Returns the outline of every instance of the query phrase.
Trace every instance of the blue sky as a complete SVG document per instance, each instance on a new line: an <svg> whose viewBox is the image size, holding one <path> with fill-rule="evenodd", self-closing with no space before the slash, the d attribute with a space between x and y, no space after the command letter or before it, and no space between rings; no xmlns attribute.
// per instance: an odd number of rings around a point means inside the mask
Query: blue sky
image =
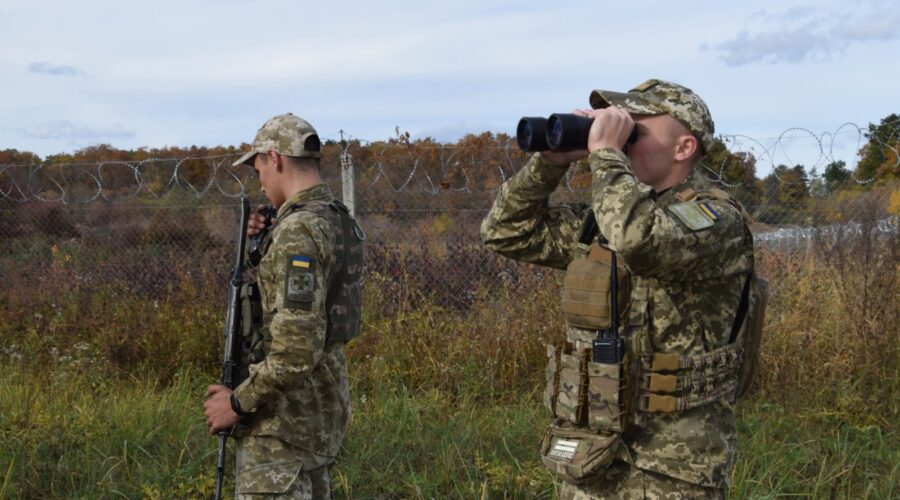
<svg viewBox="0 0 900 500"><path fill-rule="evenodd" d="M535 1L373 2L354 1L210 0L145 2L4 0L0 7L0 146L49 155L105 142L120 148L234 144L249 140L267 117L289 111L309 119L324 137L336 137L339 129L364 140L392 137L395 126L416 136L452 140L467 132L512 132L519 117L584 108L593 88L625 90L652 76L689 85L708 102L719 134L739 136L733 148L771 152L770 162L814 164L819 159L817 137L825 136L825 151L854 165L859 134L847 122L864 126L900 109L900 2L883 0L839 1L693 1L676 7L670 2ZM783 141L773 148L774 140L790 128Z"/></svg>

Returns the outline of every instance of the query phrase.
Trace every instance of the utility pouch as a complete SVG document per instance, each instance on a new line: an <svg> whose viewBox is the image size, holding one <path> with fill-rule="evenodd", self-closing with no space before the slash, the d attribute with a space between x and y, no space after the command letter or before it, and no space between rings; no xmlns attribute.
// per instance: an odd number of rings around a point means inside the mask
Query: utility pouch
<svg viewBox="0 0 900 500"><path fill-rule="evenodd" d="M624 432L626 424L626 406L624 370L625 360L619 363L612 364L593 362L588 362L588 425L593 431L603 433L619 433Z"/></svg>
<svg viewBox="0 0 900 500"><path fill-rule="evenodd" d="M611 251L597 244L593 244L586 256L572 260L567 268L563 283L561 303L565 319L570 325L586 329L597 330L608 329L611 325ZM619 265L618 272L618 302L620 310L626 310L625 304L630 294L627 271Z"/></svg>
<svg viewBox="0 0 900 500"><path fill-rule="evenodd" d="M541 457L544 464L551 472L559 478L570 483L581 484L592 480L596 475L609 466L615 456L620 444L619 434L598 434L585 428L578 428L571 424L563 421L558 420L548 427L542 440L541 447Z"/></svg>
<svg viewBox="0 0 900 500"><path fill-rule="evenodd" d="M559 356L558 383L558 388L554 415L559 418L574 424L579 424L585 421L586 415L586 366L589 354L589 349L575 350L571 344L567 344Z"/></svg>

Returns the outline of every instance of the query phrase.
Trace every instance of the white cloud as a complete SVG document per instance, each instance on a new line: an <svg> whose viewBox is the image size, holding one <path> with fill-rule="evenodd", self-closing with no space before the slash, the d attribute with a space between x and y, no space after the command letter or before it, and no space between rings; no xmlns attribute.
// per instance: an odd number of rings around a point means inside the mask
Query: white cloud
<svg viewBox="0 0 900 500"><path fill-rule="evenodd" d="M134 137L135 133L127 130L118 123L108 128L96 128L84 125L80 125L65 121L54 121L34 125L21 131L24 136L31 139L58 141L64 141L75 144L87 143L115 139L125 139Z"/></svg>
<svg viewBox="0 0 900 500"><path fill-rule="evenodd" d="M34 62L28 65L28 69L30 73L45 74L55 76L77 76L83 74L83 71L79 70L79 69L69 65L53 65L47 62L40 61L42 62Z"/></svg>
<svg viewBox="0 0 900 500"><path fill-rule="evenodd" d="M760 12L748 19L758 27L741 30L734 38L715 44L704 43L700 48L719 52L721 60L729 66L739 66L757 63L775 64L780 63L794 64L825 61L846 52L849 47L856 44L885 42L900 39L900 6L881 2L871 1L848 11L844 6L826 5L821 7L809 6L793 7L778 13Z"/></svg>

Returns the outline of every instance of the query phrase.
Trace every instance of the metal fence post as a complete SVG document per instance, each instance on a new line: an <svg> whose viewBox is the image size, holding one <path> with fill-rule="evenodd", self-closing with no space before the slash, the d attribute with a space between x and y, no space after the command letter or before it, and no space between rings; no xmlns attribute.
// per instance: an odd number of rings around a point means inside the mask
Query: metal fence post
<svg viewBox="0 0 900 500"><path fill-rule="evenodd" d="M342 197L343 202L348 208L351 214L355 217L355 179L352 158L349 152L349 144L343 139L343 132L341 129L341 145L342 149L341 154Z"/></svg>

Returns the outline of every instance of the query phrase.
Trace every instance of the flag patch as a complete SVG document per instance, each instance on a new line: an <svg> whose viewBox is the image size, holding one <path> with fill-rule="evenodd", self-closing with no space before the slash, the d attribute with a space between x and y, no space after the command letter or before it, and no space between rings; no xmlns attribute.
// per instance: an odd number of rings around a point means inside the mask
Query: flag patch
<svg viewBox="0 0 900 500"><path fill-rule="evenodd" d="M706 202L699 203L699 207L711 218L714 220L719 220L721 216L713 207L710 203Z"/></svg>
<svg viewBox="0 0 900 500"><path fill-rule="evenodd" d="M296 255L291 258L292 260L291 264L293 267L306 268L312 267L311 266L313 259L309 257L300 255Z"/></svg>
<svg viewBox="0 0 900 500"><path fill-rule="evenodd" d="M692 231L701 230L712 226L718 218L709 213L697 202L684 202L668 206L668 210L674 215Z"/></svg>

